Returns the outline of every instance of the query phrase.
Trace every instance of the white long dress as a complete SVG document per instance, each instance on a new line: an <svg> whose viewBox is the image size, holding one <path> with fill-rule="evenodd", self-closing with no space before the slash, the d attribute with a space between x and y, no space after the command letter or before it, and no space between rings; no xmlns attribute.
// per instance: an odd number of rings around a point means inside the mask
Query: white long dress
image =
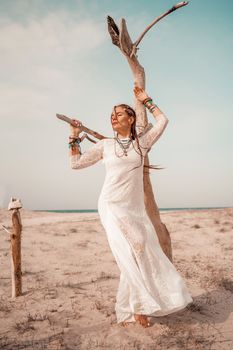
<svg viewBox="0 0 233 350"><path fill-rule="evenodd" d="M143 178L143 167L140 163L140 155L135 151L136 145L136 139L130 146L127 156L124 156L121 148L114 138L101 140L81 155L70 156L70 162L72 169L81 169L92 165L102 159L106 168L106 177L98 201L98 210L102 224L105 230L109 244L121 273L116 299L115 309L118 323L125 321L130 322L135 322L134 314L141 314L151 316L164 316L184 308L193 300L183 279L174 266L164 253L160 245L152 224L146 212L144 201ZM149 149L159 138L163 132L168 122L168 118L163 113L156 117L156 123L150 130L139 138L139 142L142 147L142 154L145 156Z"/></svg>

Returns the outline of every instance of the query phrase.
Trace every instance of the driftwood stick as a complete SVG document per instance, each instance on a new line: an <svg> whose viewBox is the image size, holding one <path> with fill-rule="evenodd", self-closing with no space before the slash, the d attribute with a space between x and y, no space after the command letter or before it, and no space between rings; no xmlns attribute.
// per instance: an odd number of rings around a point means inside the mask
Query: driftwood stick
<svg viewBox="0 0 233 350"><path fill-rule="evenodd" d="M86 138L90 141L94 143L96 143L96 141L91 138L86 134L83 135L85 135L85 139Z"/></svg>
<svg viewBox="0 0 233 350"><path fill-rule="evenodd" d="M83 125L82 126L82 130L87 133L95 137L100 140L106 138L106 137L101 134L98 133L88 128ZM64 115L60 114L56 114L56 116L57 118L66 122L74 126L76 126L71 118L68 117ZM90 141L95 142L91 138Z"/></svg>
<svg viewBox="0 0 233 350"><path fill-rule="evenodd" d="M96 143L96 141L94 140L87 134L88 133L95 137L98 139L100 139L109 138L105 136L84 126L82 126L83 130L83 131L87 132L87 133L84 133L81 137L81 142L86 138L93 143ZM70 124L75 126L75 124L73 124L73 120L70 118L64 115L58 114L56 114L57 118L66 122ZM138 132L138 136L140 137L150 129L153 125L150 123L145 126L141 132Z"/></svg>
<svg viewBox="0 0 233 350"><path fill-rule="evenodd" d="M135 53L136 55L136 51L139 44L147 32L159 21L163 18L167 16L169 14L182 7L187 5L188 3L188 1L184 1L179 3L178 3L175 5L170 9L161 15L156 18L151 24L146 27L146 28L136 41L135 41L133 45L133 49L130 55L131 58Z"/></svg>
<svg viewBox="0 0 233 350"><path fill-rule="evenodd" d="M11 235L11 232L7 229L5 225L1 224L2 228L9 234Z"/></svg>

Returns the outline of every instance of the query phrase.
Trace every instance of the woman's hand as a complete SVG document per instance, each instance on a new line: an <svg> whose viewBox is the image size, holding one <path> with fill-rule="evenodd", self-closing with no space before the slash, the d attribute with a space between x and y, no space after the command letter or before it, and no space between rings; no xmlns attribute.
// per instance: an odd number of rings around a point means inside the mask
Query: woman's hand
<svg viewBox="0 0 233 350"><path fill-rule="evenodd" d="M135 96L137 99L139 101L143 103L144 100L149 97L147 93L146 93L144 89L137 86L134 87L134 92Z"/></svg>
<svg viewBox="0 0 233 350"><path fill-rule="evenodd" d="M74 119L72 119L72 124L70 124L71 135L74 137L78 137L81 131L83 130L82 126L82 122L78 120Z"/></svg>

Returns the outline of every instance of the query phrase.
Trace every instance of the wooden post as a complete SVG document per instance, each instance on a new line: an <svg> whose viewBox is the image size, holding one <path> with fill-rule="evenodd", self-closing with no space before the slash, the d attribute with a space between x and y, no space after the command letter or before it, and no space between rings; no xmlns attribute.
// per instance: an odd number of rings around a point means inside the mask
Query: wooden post
<svg viewBox="0 0 233 350"><path fill-rule="evenodd" d="M10 236L11 244L11 261L12 269L11 273L12 279L12 298L22 295L22 283L21 260L21 237L22 227L20 214L19 209L23 207L19 199L11 198L11 200L7 209L12 211L12 222L13 226L12 228L12 232Z"/></svg>

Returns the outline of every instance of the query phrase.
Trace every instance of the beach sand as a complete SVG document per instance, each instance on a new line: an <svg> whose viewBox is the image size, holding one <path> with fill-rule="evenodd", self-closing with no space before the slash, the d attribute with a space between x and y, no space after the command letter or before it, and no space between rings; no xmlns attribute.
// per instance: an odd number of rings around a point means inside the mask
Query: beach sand
<svg viewBox="0 0 233 350"><path fill-rule="evenodd" d="M0 349L8 350L23 349L51 349L55 350L92 349L137 349L141 350L164 349L209 349L214 350L233 349L233 208L219 209L191 210L161 212L162 221L167 225L172 241L174 265L185 280L194 302L181 311L162 317L152 318L153 326L145 329L138 325L133 324L125 328L117 325L114 307L119 278L119 270L111 253L104 230L100 222L98 213L64 213L34 212L21 209L21 215L23 227L22 244L23 295L12 301L11 296L10 246L9 235L4 231L0 230ZM8 210L0 209L0 221L11 230L11 214Z"/></svg>

